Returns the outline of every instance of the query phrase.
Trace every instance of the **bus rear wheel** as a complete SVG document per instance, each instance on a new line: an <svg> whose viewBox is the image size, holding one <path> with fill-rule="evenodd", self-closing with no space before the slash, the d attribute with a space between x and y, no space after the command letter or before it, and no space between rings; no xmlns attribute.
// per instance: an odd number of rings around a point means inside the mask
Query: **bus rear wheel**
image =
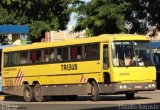
<svg viewBox="0 0 160 110"><path fill-rule="evenodd" d="M34 93L35 99L37 102L41 102L44 101L44 96L43 98L42 90L40 84L37 83L34 88Z"/></svg>
<svg viewBox="0 0 160 110"><path fill-rule="evenodd" d="M28 84L24 84L23 87L23 97L25 102L30 102L34 101L34 95L32 87Z"/></svg>
<svg viewBox="0 0 160 110"><path fill-rule="evenodd" d="M92 98L91 96L92 101L99 101L100 100L99 89L97 83L94 81L92 81L91 84L91 92Z"/></svg>
<svg viewBox="0 0 160 110"><path fill-rule="evenodd" d="M134 93L126 93L126 99L130 99L128 100L134 99Z"/></svg>

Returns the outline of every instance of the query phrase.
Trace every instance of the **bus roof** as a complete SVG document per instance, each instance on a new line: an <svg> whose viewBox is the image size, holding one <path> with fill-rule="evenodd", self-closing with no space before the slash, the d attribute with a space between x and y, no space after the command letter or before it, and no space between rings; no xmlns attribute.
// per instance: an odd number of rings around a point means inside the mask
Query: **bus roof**
<svg viewBox="0 0 160 110"><path fill-rule="evenodd" d="M38 48L44 48L58 46L73 45L86 43L99 42L103 42L117 40L148 40L150 39L146 37L148 36L139 35L131 34L104 34L94 37L83 38L79 39L67 40L62 41L48 42L42 42L30 44L21 46L17 46L11 47L4 49L4 51L9 51L24 50Z"/></svg>
<svg viewBox="0 0 160 110"><path fill-rule="evenodd" d="M14 45L0 45L0 50L4 48L10 47Z"/></svg>

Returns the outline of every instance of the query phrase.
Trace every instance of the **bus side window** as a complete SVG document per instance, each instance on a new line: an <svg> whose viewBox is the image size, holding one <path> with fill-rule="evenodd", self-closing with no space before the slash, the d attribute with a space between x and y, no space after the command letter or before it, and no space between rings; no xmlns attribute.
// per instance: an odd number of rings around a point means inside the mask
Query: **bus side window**
<svg viewBox="0 0 160 110"><path fill-rule="evenodd" d="M53 62L55 58L55 54L54 49L49 49L50 61Z"/></svg>
<svg viewBox="0 0 160 110"><path fill-rule="evenodd" d="M104 45L103 50L103 69L105 69L105 70L109 68L109 58L108 49L108 45Z"/></svg>
<svg viewBox="0 0 160 110"><path fill-rule="evenodd" d="M93 44L92 47L92 58L99 58L99 44Z"/></svg>
<svg viewBox="0 0 160 110"><path fill-rule="evenodd" d="M30 58L32 63L35 63L36 59L36 51L34 50L35 51L31 51Z"/></svg>
<svg viewBox="0 0 160 110"><path fill-rule="evenodd" d="M20 60L21 56L20 58L20 52L16 52L15 55L15 60L16 58L15 63L16 65L20 64Z"/></svg>
<svg viewBox="0 0 160 110"><path fill-rule="evenodd" d="M10 54L10 65L14 65L15 63L15 53L13 52L11 53Z"/></svg>
<svg viewBox="0 0 160 110"><path fill-rule="evenodd" d="M69 59L68 56L68 47L63 47L62 50L62 59L63 61L67 61Z"/></svg>
<svg viewBox="0 0 160 110"><path fill-rule="evenodd" d="M24 51L26 52L21 52L20 57L21 55L20 60L20 64L28 64L29 62L29 56L28 51Z"/></svg>
<svg viewBox="0 0 160 110"><path fill-rule="evenodd" d="M36 50L36 63L40 63L44 62L44 57L43 59L42 51L40 50Z"/></svg>
<svg viewBox="0 0 160 110"><path fill-rule="evenodd" d="M92 57L92 46L90 45L85 45L85 59L91 59Z"/></svg>
<svg viewBox="0 0 160 110"><path fill-rule="evenodd" d="M77 46L77 58L76 56L77 60L81 60L82 58L82 46Z"/></svg>
<svg viewBox="0 0 160 110"><path fill-rule="evenodd" d="M70 52L71 52L70 56L71 54L71 60L81 60L82 58L82 46L72 46Z"/></svg>
<svg viewBox="0 0 160 110"><path fill-rule="evenodd" d="M5 66L9 65L9 53L5 53L4 56L4 64Z"/></svg>
<svg viewBox="0 0 160 110"><path fill-rule="evenodd" d="M62 61L62 48L57 48L57 61Z"/></svg>
<svg viewBox="0 0 160 110"><path fill-rule="evenodd" d="M75 46L74 46L72 47L71 48L71 60L76 60L76 58L77 50Z"/></svg>
<svg viewBox="0 0 160 110"><path fill-rule="evenodd" d="M42 51L42 56L44 57L42 57L44 62L50 62L51 55L50 54L48 49L44 49L46 50Z"/></svg>

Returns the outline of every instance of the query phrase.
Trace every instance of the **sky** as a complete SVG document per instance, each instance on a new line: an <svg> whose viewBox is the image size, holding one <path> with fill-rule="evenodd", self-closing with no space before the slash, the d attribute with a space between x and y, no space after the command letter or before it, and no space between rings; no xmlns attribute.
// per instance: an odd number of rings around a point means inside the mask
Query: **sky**
<svg viewBox="0 0 160 110"><path fill-rule="evenodd" d="M77 21L76 14L77 13L71 13L70 18L70 20L67 26L69 28L71 28L73 25L74 27Z"/></svg>
<svg viewBox="0 0 160 110"><path fill-rule="evenodd" d="M70 18L70 20L67 26L69 31L70 30L71 30L72 27L75 26L75 25L77 21L77 20L76 16L77 18L76 13L71 13ZM80 1L84 1L87 2L91 0L82 0Z"/></svg>

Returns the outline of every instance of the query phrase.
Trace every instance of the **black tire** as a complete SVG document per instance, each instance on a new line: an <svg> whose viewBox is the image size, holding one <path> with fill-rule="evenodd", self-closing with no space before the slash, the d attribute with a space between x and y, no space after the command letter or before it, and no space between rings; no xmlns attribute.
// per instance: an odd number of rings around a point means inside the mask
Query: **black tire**
<svg viewBox="0 0 160 110"><path fill-rule="evenodd" d="M42 92L41 86L37 83L34 88L34 91L35 101L40 102L44 101L44 98Z"/></svg>
<svg viewBox="0 0 160 110"><path fill-rule="evenodd" d="M30 102L34 101L34 97L33 88L28 84L24 84L23 87L23 97L25 102Z"/></svg>
<svg viewBox="0 0 160 110"><path fill-rule="evenodd" d="M99 88L96 82L94 81L92 81L91 84L91 94L92 96L91 97L92 101L99 101L100 99Z"/></svg>
<svg viewBox="0 0 160 110"><path fill-rule="evenodd" d="M133 99L134 99L134 93L126 93L126 99L130 100Z"/></svg>

